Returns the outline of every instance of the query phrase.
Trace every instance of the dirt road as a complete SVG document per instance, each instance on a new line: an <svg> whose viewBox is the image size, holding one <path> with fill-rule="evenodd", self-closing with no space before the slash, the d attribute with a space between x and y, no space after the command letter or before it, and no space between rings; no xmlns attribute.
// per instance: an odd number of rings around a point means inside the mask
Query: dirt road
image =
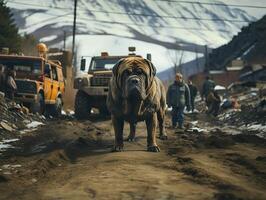
<svg viewBox="0 0 266 200"><path fill-rule="evenodd" d="M146 153L146 133L144 123L138 124L136 142L125 142L125 151L116 153L111 152L114 136L110 120L94 117L89 121L78 122L80 121L66 119L58 121L52 121L38 130L23 137L16 144L17 148L13 149L1 155L0 166L0 199L43 199L47 200L64 199L200 199L217 199L221 200L252 199L266 199L266 141L255 136L243 134L233 136L220 130L204 133L175 132L174 130L167 128L169 140L165 141L158 141L161 149L161 153ZM192 119L199 119L201 127L211 127L212 123L203 115L198 115ZM128 132L128 126L126 126L125 137ZM169 127L169 119L167 119L167 127Z"/></svg>

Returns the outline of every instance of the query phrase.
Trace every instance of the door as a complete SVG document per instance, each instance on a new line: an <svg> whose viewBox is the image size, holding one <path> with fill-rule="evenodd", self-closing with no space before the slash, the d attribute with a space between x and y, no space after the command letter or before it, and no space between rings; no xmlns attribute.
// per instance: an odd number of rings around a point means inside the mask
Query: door
<svg viewBox="0 0 266 200"><path fill-rule="evenodd" d="M62 95L65 91L65 82L62 70L62 68L57 67L57 72L58 76L59 86L60 88L59 89Z"/></svg>
<svg viewBox="0 0 266 200"><path fill-rule="evenodd" d="M50 104L51 103L52 91L52 87L53 83L52 76L51 65L47 63L45 64L44 75L44 94L45 102L46 104Z"/></svg>
<svg viewBox="0 0 266 200"><path fill-rule="evenodd" d="M51 65L52 77L52 92L51 99L54 103L56 99L59 91L60 91L60 87L58 79L57 66L55 65Z"/></svg>

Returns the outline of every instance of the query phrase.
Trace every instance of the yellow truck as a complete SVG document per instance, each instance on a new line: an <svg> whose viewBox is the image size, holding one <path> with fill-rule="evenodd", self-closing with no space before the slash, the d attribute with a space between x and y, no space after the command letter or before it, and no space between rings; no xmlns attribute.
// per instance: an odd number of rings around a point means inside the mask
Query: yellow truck
<svg viewBox="0 0 266 200"><path fill-rule="evenodd" d="M57 61L48 60L43 57L11 55L0 55L0 63L4 68L6 70L11 69L16 71L16 78L17 90L15 94L15 101L22 103L30 109L34 113L47 114L56 117L60 116L61 114L63 103L63 99L62 97L65 90L65 86L61 63Z"/></svg>

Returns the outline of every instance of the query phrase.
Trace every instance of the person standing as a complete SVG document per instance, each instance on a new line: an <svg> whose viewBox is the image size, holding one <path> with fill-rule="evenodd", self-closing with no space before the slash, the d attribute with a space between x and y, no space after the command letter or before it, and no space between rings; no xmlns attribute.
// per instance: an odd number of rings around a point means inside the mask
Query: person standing
<svg viewBox="0 0 266 200"><path fill-rule="evenodd" d="M178 73L176 73L175 80L175 82L168 87L167 96L167 104L169 108L172 107L172 113L171 111L172 119L172 124L173 128L176 128L178 122L178 128L183 129L184 113L184 107L187 106L187 110L190 110L190 94L189 89L187 85L183 80L182 74Z"/></svg>
<svg viewBox="0 0 266 200"><path fill-rule="evenodd" d="M15 80L16 74L15 70L8 70L6 78L6 85L5 83L6 87L5 96L11 100L14 100L14 93L16 92L17 88L17 86Z"/></svg>
<svg viewBox="0 0 266 200"><path fill-rule="evenodd" d="M4 65L0 64L0 92L6 93L5 92L5 86L6 78L5 69Z"/></svg>
<svg viewBox="0 0 266 200"><path fill-rule="evenodd" d="M207 76L206 77L206 78L203 84L202 89L202 99L206 98L205 99L206 103L207 102L207 98L210 91L214 90L215 85L216 85L214 81L209 78L211 77Z"/></svg>
<svg viewBox="0 0 266 200"><path fill-rule="evenodd" d="M191 80L189 80L188 83L188 85L190 93L190 100L192 113L193 112L195 108L194 101L195 103L195 99L197 95L198 90L196 86L194 85L193 84Z"/></svg>
<svg viewBox="0 0 266 200"><path fill-rule="evenodd" d="M211 114L216 117L218 115L220 108L221 98L216 90L215 91L214 89L210 91L207 98L207 101L209 105L208 109L208 113Z"/></svg>

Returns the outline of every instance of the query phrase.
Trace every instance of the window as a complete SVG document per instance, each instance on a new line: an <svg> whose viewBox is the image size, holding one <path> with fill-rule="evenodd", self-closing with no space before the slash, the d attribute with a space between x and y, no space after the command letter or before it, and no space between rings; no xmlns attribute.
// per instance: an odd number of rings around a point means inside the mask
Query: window
<svg viewBox="0 0 266 200"><path fill-rule="evenodd" d="M46 62L44 71L45 77L50 78L51 78L51 72L50 74L51 70L51 66L48 62L47 64Z"/></svg>
<svg viewBox="0 0 266 200"><path fill-rule="evenodd" d="M59 68L57 68L58 81L62 81L61 82L64 80L62 72L63 71Z"/></svg>
<svg viewBox="0 0 266 200"><path fill-rule="evenodd" d="M4 59L0 59L0 64L4 65L6 68L13 69L18 72L20 72L28 74L40 75L41 74L41 70L42 62L39 60L21 59L10 58L6 58Z"/></svg>
<svg viewBox="0 0 266 200"><path fill-rule="evenodd" d="M56 66L52 65L52 79L58 81L58 77L57 73Z"/></svg>
<svg viewBox="0 0 266 200"><path fill-rule="evenodd" d="M114 65L118 62L120 58L116 57L118 58L106 58L102 59L104 58L93 59L90 66L90 70L108 70L112 69Z"/></svg>

